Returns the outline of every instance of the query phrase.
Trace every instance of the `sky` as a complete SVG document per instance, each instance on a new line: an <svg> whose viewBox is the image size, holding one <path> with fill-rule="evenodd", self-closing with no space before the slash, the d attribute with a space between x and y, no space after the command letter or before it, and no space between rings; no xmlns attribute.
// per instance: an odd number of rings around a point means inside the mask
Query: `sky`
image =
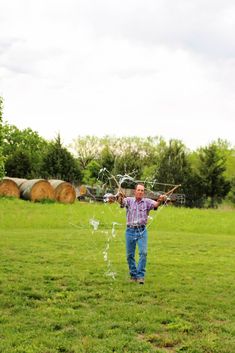
<svg viewBox="0 0 235 353"><path fill-rule="evenodd" d="M100 136L161 136L166 139L179 139L192 150L208 144L220 138L226 140L235 147L235 4L234 0L91 0L0 0L0 95L4 100L4 121L21 129L30 127L46 139L54 139L59 133L65 145L69 144L79 136L91 135Z"/></svg>

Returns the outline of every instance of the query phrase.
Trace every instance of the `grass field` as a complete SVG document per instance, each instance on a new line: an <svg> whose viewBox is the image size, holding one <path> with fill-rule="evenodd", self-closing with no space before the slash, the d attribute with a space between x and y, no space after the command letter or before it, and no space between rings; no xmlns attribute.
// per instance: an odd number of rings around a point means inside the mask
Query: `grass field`
<svg viewBox="0 0 235 353"><path fill-rule="evenodd" d="M174 353L178 352L191 353L235 353L235 212L230 210L195 210L166 207L152 214L153 218L149 227L149 246L146 281L144 286L134 283L129 283L125 252L124 232L125 228L125 212L116 205L77 203L73 205L31 203L22 200L0 199L0 353L11 353L138 353L143 352ZM97 230L90 224L91 220L100 222ZM114 280L110 274L116 273Z"/></svg>

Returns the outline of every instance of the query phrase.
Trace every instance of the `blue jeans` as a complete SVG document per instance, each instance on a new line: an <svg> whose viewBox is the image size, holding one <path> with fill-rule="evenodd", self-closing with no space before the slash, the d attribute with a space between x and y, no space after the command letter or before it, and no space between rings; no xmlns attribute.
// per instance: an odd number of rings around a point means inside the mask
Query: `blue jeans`
<svg viewBox="0 0 235 353"><path fill-rule="evenodd" d="M126 231L126 252L127 260L129 268L130 276L133 278L144 278L145 274L146 263L147 257L147 242L148 236L146 228L143 230L139 228L127 228ZM135 256L136 244L138 244L139 256L139 260L138 265L136 265Z"/></svg>

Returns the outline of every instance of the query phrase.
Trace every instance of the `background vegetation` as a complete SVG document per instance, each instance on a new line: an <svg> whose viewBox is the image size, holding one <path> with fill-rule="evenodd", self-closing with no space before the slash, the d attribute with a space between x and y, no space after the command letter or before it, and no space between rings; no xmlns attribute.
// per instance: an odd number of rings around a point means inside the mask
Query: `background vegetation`
<svg viewBox="0 0 235 353"><path fill-rule="evenodd" d="M103 185L106 181L100 172L105 167L112 175L122 175L127 174L137 180L152 182L152 188L159 191L162 187L157 183L182 184L180 192L186 194L186 206L195 207L208 207L215 208L225 200L235 205L235 148L226 141L220 139L212 142L207 146L201 147L194 151L189 150L182 141L173 139L167 142L161 137L116 137L106 136L101 138L94 136L78 137L70 146L64 147L60 134L52 141L47 141L29 128L21 130L14 126L2 121L2 99L0 99L0 177L4 175L25 178L53 178L66 180L76 185L85 184L92 186Z"/></svg>

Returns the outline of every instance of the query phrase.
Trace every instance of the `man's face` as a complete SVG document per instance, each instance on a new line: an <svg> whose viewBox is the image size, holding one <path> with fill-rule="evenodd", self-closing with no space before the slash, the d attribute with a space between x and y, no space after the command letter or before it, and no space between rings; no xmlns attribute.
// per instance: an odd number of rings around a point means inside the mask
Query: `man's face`
<svg viewBox="0 0 235 353"><path fill-rule="evenodd" d="M142 185L137 185L137 186L135 190L135 196L137 200L141 200L144 196L144 186Z"/></svg>

